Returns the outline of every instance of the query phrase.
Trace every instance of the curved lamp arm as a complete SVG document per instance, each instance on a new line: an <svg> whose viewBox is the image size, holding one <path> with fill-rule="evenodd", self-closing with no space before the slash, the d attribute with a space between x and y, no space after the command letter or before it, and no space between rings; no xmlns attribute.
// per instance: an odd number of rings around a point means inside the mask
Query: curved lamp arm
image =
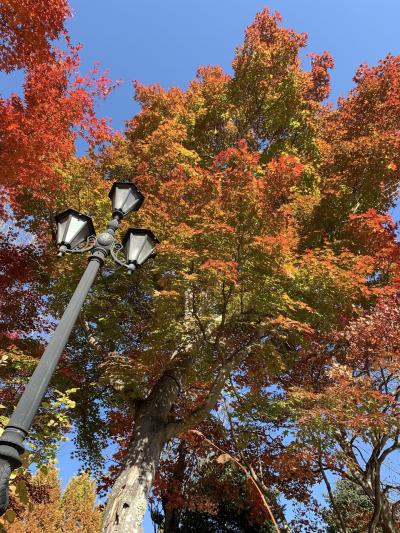
<svg viewBox="0 0 400 533"><path fill-rule="evenodd" d="M110 249L110 253L115 262L121 266L125 267L128 271L128 274L131 275L133 271L137 269L137 266L133 263L127 263L127 262L120 259L119 259L118 255L121 251L123 248L122 244L118 243L114 243Z"/></svg>
<svg viewBox="0 0 400 533"><path fill-rule="evenodd" d="M75 248L71 249L67 248L67 246L63 245L59 246L59 251L57 255L61 257L65 255L65 253L84 253L93 249L96 243L96 237L97 236L93 235L89 237L88 238L84 246L79 246Z"/></svg>

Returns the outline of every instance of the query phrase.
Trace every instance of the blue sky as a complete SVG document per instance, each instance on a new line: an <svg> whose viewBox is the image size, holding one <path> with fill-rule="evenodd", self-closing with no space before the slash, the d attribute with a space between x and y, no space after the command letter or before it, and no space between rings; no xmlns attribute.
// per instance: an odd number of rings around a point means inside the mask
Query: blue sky
<svg viewBox="0 0 400 533"><path fill-rule="evenodd" d="M75 15L68 24L73 41L82 43L83 71L89 70L95 61L100 61L101 68L109 69L111 78L125 81L107 100L98 106L100 114L111 118L114 128L123 129L124 121L132 117L138 108L133 100L132 80L137 79L144 83L160 83L163 87L176 86L185 88L199 65L219 64L229 73L235 47L241 43L245 27L251 22L258 11L267 5L272 11L279 10L283 17L283 25L309 34L309 44L304 56L308 52L330 51L335 61L335 68L332 74L332 101L336 101L337 96L346 94L352 84L352 78L358 65L364 62L374 64L389 52L400 54L399 24L400 18L400 0L272 0L268 3L258 0L142 0L71 0ZM59 456L62 475L66 481L80 466L69 458L72 445L62 445ZM16 73L10 77L0 76L0 94L5 97L12 92L19 92L22 75ZM143 533L151 533L153 529L147 516Z"/></svg>
<svg viewBox="0 0 400 533"><path fill-rule="evenodd" d="M132 116L137 109L132 99L132 80L137 79L144 83L160 83L163 87L175 86L186 87L189 80L193 78L199 65L219 64L229 71L235 47L241 43L245 27L252 21L257 11L268 5L271 10L281 11L284 25L309 34L309 45L307 51L319 52L329 50L335 59L336 66L332 76L333 98L346 93L351 86L355 70L360 63L367 62L373 64L389 52L396 54L400 53L400 41L398 37L398 26L400 18L400 2L396 0L273 0L268 3L258 0L142 0L97 0L93 1L71 0L75 14L69 25L73 40L83 43L83 67L87 69L97 60L101 61L101 66L110 70L111 78L124 80L124 84L99 107L103 115L111 117L116 128L123 128L124 121Z"/></svg>

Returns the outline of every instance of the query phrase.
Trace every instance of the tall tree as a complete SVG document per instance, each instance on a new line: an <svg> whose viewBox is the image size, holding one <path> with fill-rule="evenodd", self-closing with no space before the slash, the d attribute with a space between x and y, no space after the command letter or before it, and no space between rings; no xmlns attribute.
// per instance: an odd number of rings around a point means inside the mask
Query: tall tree
<svg viewBox="0 0 400 533"><path fill-rule="evenodd" d="M249 387L255 393L269 384L301 355L301 348L309 343L314 332L327 332L354 314L354 305L367 305L398 272L397 263L364 241L368 223L376 228L376 238L382 234L396 254L397 246L387 221L379 218L395 198L396 162L384 154L388 143L396 140L391 94L382 90L397 62L383 62L373 87L386 111L374 114L368 129L364 126L363 92L370 86L375 70L359 72L356 87L335 111L320 103L329 91L330 55L313 56L310 73L300 67L299 52L307 38L279 26L280 18L264 10L246 32L244 44L236 52L233 77L216 67L201 68L186 92L175 88L165 91L158 86L145 87L136 82L136 97L143 110L129 122L125 136L116 136L112 144L93 165L92 175L105 173L111 179L134 179L146 196L146 207L135 218L140 224L152 228L162 240L158 260L137 275L135 285L121 286L121 277L107 273L107 297L101 296L102 288L96 288L84 314L83 331L92 347L91 358L97 362L98 396L105 404L106 427L120 445L116 466L105 481L112 485L102 531L135 530L141 521L161 451L167 441L200 423L214 408L229 376L234 376L238 387ZM367 139L371 144L379 134L387 140L375 147L377 159L387 161L379 170L380 188L367 181L352 204L351 180L359 174L375 176L375 163L362 149ZM339 156L343 133L359 148L358 167L355 171L352 160ZM74 356L72 348L68 357L73 365ZM108 312L112 300L113 314Z"/></svg>

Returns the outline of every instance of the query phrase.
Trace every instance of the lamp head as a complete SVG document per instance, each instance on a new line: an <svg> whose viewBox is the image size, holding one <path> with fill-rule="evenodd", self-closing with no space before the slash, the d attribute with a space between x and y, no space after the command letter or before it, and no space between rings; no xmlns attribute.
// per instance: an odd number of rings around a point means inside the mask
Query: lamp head
<svg viewBox="0 0 400 533"><path fill-rule="evenodd" d="M57 245L60 247L64 246L68 249L73 249L83 242L85 242L90 236L95 235L95 231L91 217L78 212L73 209L68 209L61 213L57 214L55 218L57 226L57 237L56 235Z"/></svg>
<svg viewBox="0 0 400 533"><path fill-rule="evenodd" d="M134 184L130 182L114 182L110 191L109 196L112 201L112 208L113 216L118 216L121 218L133 211L137 211L141 206L144 200L144 197Z"/></svg>
<svg viewBox="0 0 400 533"><path fill-rule="evenodd" d="M138 228L130 228L124 236L122 242L127 263L139 267L150 258L155 256L155 248L159 241L150 230Z"/></svg>

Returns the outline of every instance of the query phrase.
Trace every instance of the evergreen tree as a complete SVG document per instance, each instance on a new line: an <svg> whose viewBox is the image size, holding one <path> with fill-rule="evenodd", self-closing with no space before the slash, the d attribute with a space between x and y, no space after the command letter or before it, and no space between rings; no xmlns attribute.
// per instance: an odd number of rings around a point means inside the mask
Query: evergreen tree
<svg viewBox="0 0 400 533"><path fill-rule="evenodd" d="M346 479L341 479L336 483L336 487L333 496L333 501L328 499L329 506L324 515L328 528L329 533L344 533L340 525L339 512L346 527L346 533L363 533L368 531L368 524L373 513L373 506L370 500L359 486ZM383 531L379 527L377 533Z"/></svg>
<svg viewBox="0 0 400 533"><path fill-rule="evenodd" d="M95 484L86 473L80 474L73 477L62 494L58 472L54 466L41 470L25 481L27 488L27 503L23 506L19 498L17 506L7 512L3 532L12 533L98 533L101 521L101 512L95 501L96 497Z"/></svg>

